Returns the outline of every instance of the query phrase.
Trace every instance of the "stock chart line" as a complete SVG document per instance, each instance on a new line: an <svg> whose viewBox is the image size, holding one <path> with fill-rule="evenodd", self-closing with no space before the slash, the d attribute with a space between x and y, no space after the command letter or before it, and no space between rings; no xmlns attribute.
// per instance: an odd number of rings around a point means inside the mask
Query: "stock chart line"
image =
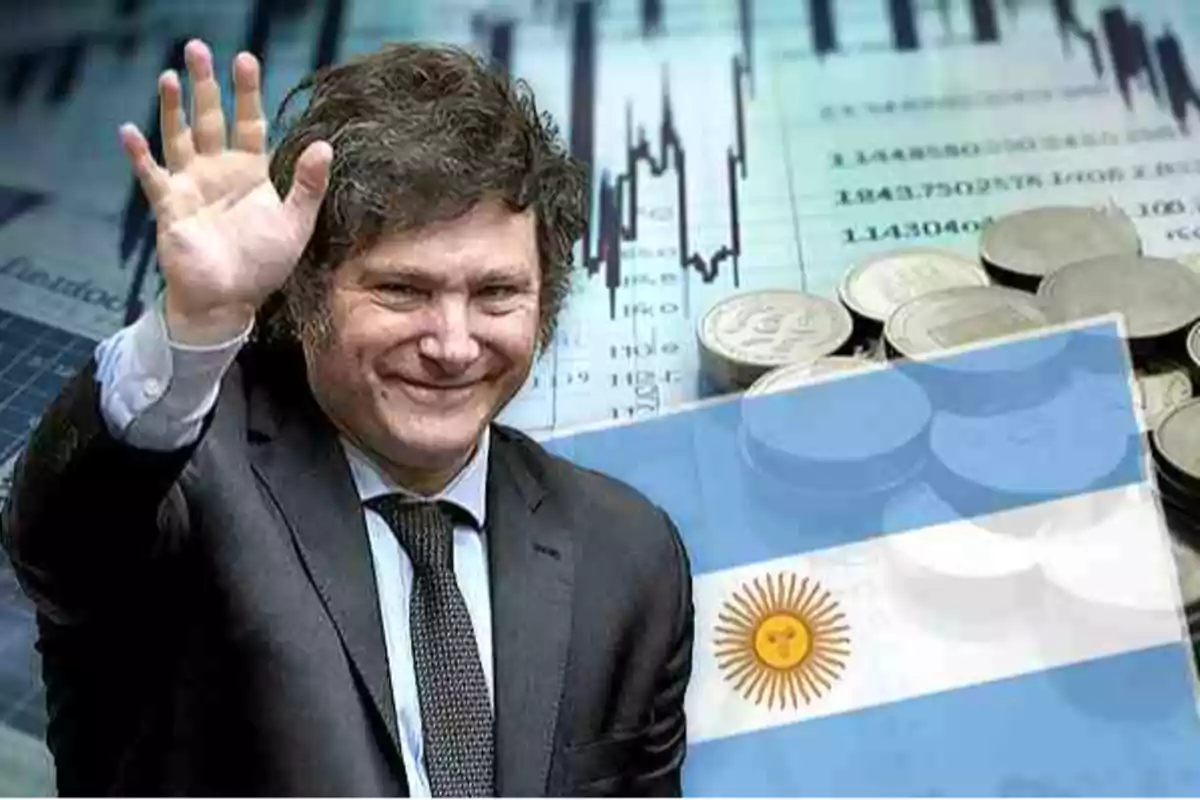
<svg viewBox="0 0 1200 800"><path fill-rule="evenodd" d="M898 51L904 52L916 50L920 48L915 9L912 0L889 0L889 9L891 18L892 36L893 47Z"/></svg>
<svg viewBox="0 0 1200 800"><path fill-rule="evenodd" d="M1200 110L1200 95L1192 81L1186 59L1177 36L1170 30L1155 38L1153 50L1149 47L1142 24L1128 18L1122 9L1114 7L1102 12L1101 23L1111 55L1115 81L1126 107L1131 108L1133 104L1132 86L1141 76L1145 78L1156 101L1161 106L1165 101L1177 124L1187 133L1188 105Z"/></svg>
<svg viewBox="0 0 1200 800"><path fill-rule="evenodd" d="M1200 112L1200 96L1178 37L1169 27L1150 41L1141 22L1133 18L1119 5L1110 5L1100 11L1099 26L1103 33L1103 44L1097 33L1082 22L1074 0L1047 0L1063 45L1064 56L1070 58L1072 42L1078 40L1086 46L1092 69L1097 79L1105 76L1105 49L1112 68L1114 83L1128 109L1133 107L1133 85L1141 79L1145 80L1155 101L1169 110L1177 125L1186 131L1189 108ZM921 49L917 21L918 10L913 0L888 0L889 20L893 48L901 53ZM820 58L839 50L832 0L809 0L809 22L813 51ZM1002 37L996 7L997 0L962 0L968 4L975 43L980 44L1000 43ZM949 4L940 0L939 10L945 19ZM1016 19L1017 5L1009 4L1009 19ZM1028 5L1020 13L1030 13Z"/></svg>
<svg viewBox="0 0 1200 800"><path fill-rule="evenodd" d="M1063 48L1064 56L1069 57L1071 53L1071 45L1072 37L1083 41L1088 48L1093 70L1097 74L1103 73L1103 65L1096 35L1082 24L1075 9L1074 0L1052 0L1052 7Z"/></svg>
<svg viewBox="0 0 1200 800"><path fill-rule="evenodd" d="M589 218L589 229L584 238L582 265L590 278L603 271L608 294L610 319L617 316L616 292L623 284L621 243L638 241L639 166L645 165L652 177L660 177L670 169L675 177L678 262L684 276L683 314L690 316L688 280L694 271L706 283L714 282L728 261L735 289L740 286L741 229L738 185L747 175L743 84L752 76L747 54L749 38L745 33L748 21L743 19L743 51L731 59L731 75L735 122L735 142L726 150L725 167L728 190L729 240L706 255L692 249L688 203L687 151L674 118L669 79L664 68L661 116L656 149L639 124L635 140L632 104L626 103L626 133L624 170L614 177L608 169L595 178L595 74L596 52L595 9L591 2L577 4L572 34L571 152L584 163L597 184L595 204Z"/></svg>

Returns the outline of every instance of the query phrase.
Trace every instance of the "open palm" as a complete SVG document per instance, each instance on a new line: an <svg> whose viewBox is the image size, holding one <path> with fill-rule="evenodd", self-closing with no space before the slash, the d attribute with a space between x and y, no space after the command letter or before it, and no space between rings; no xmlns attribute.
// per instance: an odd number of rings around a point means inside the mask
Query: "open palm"
<svg viewBox="0 0 1200 800"><path fill-rule="evenodd" d="M168 309L179 318L196 318L237 310L250 315L291 273L310 238L328 180L332 152L327 142L313 142L300 156L287 198L281 198L269 178L269 157L265 151L267 126L262 110L259 63L251 54L241 53L234 61L235 119L229 143L226 147L226 124L209 48L195 39L185 49L193 97L193 121L189 127L182 110L182 88L175 72L167 71L159 78L160 112L165 167L155 161L144 136L131 124L121 127L122 142L157 220L157 253L164 275Z"/></svg>

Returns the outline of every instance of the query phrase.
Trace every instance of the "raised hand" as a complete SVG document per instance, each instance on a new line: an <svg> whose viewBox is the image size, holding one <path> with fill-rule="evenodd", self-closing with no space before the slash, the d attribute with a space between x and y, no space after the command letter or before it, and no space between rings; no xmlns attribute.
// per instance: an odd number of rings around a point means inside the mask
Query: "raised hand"
<svg viewBox="0 0 1200 800"><path fill-rule="evenodd" d="M282 200L268 177L269 156L266 152L267 125L262 108L259 65L253 55L242 52L234 60L235 119L227 147L225 119L210 49L200 40L191 40L184 49L193 98L190 126L182 108L182 89L178 75L170 69L159 76L160 118L165 166L156 162L142 133L131 122L120 127L121 141L157 220L157 253L165 278L165 314L172 338L192 345L223 341L245 329L259 305L289 277L311 236L327 185L332 149L326 141L312 142L299 157L289 193Z"/></svg>

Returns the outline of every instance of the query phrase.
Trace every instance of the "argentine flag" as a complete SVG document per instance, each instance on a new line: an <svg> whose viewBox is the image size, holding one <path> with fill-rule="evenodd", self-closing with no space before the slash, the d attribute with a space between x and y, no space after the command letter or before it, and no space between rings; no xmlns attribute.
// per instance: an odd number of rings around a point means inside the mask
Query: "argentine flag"
<svg viewBox="0 0 1200 800"><path fill-rule="evenodd" d="M718 399L645 421L560 435L544 442L552 451L635 485L673 516L687 545L694 577L695 651L687 704L690 747L685 769L685 794L758 796L1197 795L1200 791L1200 728L1195 675L1169 536L1158 508L1132 372L1118 322L1106 319L974 347L919 362L884 364L813 378L798 388Z"/></svg>

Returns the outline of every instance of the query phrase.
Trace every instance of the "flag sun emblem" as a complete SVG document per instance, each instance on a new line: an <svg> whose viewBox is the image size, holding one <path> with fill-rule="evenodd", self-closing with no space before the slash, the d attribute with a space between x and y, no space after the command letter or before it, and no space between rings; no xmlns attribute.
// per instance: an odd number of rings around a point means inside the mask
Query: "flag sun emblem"
<svg viewBox="0 0 1200 800"><path fill-rule="evenodd" d="M805 578L797 587L797 576L780 574L777 578L767 574L764 587L756 577L752 587L745 584L726 601L715 629L718 666L727 681L748 700L760 705L765 702L768 708L807 705L831 689L845 667L845 659L849 654L848 626L838 604L818 582Z"/></svg>

